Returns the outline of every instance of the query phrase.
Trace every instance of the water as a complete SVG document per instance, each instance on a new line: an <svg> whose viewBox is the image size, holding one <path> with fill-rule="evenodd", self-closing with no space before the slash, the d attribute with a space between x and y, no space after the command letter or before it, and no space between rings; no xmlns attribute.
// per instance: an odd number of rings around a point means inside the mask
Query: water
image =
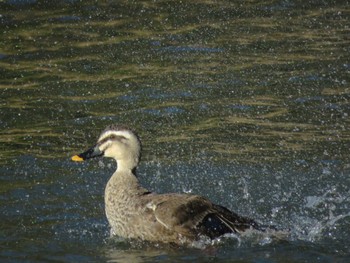
<svg viewBox="0 0 350 263"><path fill-rule="evenodd" d="M349 128L349 5L343 2L267 1L180 2L86 1L38 1L5 0L0 3L0 128L0 202L1 206L0 257L3 262L34 262L53 261L76 262L106 261L115 262L287 262L346 262L350 261L349 202L350 195ZM143 185L157 192L185 192L201 194L241 214L290 231L290 236L279 240L272 237L253 234L241 238L225 237L207 250L188 249L146 244L131 244L125 240L109 239L108 224L104 215L103 188L116 166L111 160L95 160L82 164L71 163L69 157L93 145L100 131L110 123L125 123L137 130L142 139L144 151L138 173Z"/></svg>

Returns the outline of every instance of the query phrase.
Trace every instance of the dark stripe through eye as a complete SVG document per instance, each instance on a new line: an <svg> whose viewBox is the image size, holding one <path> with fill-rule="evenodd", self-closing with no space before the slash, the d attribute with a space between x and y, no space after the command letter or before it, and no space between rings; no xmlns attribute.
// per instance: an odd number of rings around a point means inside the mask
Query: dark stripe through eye
<svg viewBox="0 0 350 263"><path fill-rule="evenodd" d="M123 136L112 134L110 135L97 143L101 144L100 145L110 140L117 140L122 141L120 140L125 140L127 139Z"/></svg>

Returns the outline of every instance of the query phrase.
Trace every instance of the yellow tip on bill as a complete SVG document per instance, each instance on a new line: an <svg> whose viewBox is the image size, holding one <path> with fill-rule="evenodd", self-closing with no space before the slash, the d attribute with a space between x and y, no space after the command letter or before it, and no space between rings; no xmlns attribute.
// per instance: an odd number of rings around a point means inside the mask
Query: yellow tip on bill
<svg viewBox="0 0 350 263"><path fill-rule="evenodd" d="M77 155L76 155L72 157L71 160L77 162L81 162L85 160Z"/></svg>

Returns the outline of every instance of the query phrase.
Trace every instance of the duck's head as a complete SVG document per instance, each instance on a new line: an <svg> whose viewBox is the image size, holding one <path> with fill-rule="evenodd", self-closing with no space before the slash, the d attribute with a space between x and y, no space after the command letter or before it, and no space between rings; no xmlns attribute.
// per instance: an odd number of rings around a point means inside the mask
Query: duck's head
<svg viewBox="0 0 350 263"><path fill-rule="evenodd" d="M83 161L91 158L103 156L113 158L117 161L118 165L118 169L134 169L137 165L139 161L140 157L141 145L140 141L137 135L131 130L124 126L115 125L111 125L106 128L101 134L95 146L91 147L86 151L80 154L73 156L72 159L74 161Z"/></svg>

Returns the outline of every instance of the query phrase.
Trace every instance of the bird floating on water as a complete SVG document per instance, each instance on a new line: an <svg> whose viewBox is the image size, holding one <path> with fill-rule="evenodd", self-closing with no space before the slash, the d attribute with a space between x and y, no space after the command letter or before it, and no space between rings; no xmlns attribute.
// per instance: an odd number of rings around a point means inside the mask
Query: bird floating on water
<svg viewBox="0 0 350 263"><path fill-rule="evenodd" d="M77 162L97 157L107 157L114 158L117 162L117 169L108 181L105 190L105 212L111 228L111 234L128 239L184 245L189 245L204 238L212 240L229 233L239 234L249 229L264 231L263 227L253 220L239 215L222 206L214 204L206 198L198 195L179 193L157 194L146 189L141 186L135 172L140 159L141 143L138 136L126 126L110 125L102 132L95 146L80 154L73 156L72 160Z"/></svg>

